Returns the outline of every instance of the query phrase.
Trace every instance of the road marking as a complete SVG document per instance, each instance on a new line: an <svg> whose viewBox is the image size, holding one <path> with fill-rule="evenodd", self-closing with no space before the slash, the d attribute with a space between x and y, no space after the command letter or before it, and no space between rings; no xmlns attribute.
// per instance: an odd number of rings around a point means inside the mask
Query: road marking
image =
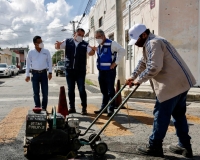
<svg viewBox="0 0 200 160"><path fill-rule="evenodd" d="M152 127L153 125L154 117L150 115L145 113L146 112L139 111L135 109L132 109L133 107L128 106L129 110L128 108L128 112L129 116L131 116L135 119L141 122L142 123L147 125L148 126ZM170 126L169 124L168 128L168 132L175 132L175 130L174 126ZM122 109L120 111L125 114L127 114L127 108L126 110Z"/></svg>
<svg viewBox="0 0 200 160"><path fill-rule="evenodd" d="M7 101L5 102L10 101L33 101L33 98L31 97L29 98L25 97L27 98L20 97L22 98L0 98L0 102ZM101 96L91 96L86 99L100 99L103 97ZM57 100L60 98L57 96L55 97L51 96L47 98L49 99L47 100ZM78 96L74 98L77 100L80 100L80 97Z"/></svg>
<svg viewBox="0 0 200 160"><path fill-rule="evenodd" d="M19 107L12 109L10 113L1 121L0 122L0 143L4 142L5 143L11 142L14 141L16 137L17 137L20 130L25 120L25 118L28 112L29 108L30 107Z"/></svg>
<svg viewBox="0 0 200 160"><path fill-rule="evenodd" d="M133 135L133 133L123 126L115 121L116 120L112 120L105 130L103 131L104 135L109 136L120 136ZM95 114L94 113L95 110L99 110L100 109L96 106L92 104L89 104L87 107L88 116L93 120L95 119L97 115ZM98 120L95 124L95 126L96 126L101 129L108 120L110 118L106 116L108 115L103 114ZM83 107L81 105L77 105L81 108Z"/></svg>

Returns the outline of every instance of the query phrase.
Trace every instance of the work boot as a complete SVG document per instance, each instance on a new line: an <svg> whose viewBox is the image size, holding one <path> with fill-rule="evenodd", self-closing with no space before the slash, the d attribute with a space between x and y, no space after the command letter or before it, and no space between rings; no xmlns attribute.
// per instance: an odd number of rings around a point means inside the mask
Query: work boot
<svg viewBox="0 0 200 160"><path fill-rule="evenodd" d="M70 108L68 112L70 113L68 114L76 113L76 112L75 108Z"/></svg>
<svg viewBox="0 0 200 160"><path fill-rule="evenodd" d="M148 143L147 145L143 147L139 146L136 148L136 150L139 154L147 156L150 155L148 156L160 157L164 157L163 150L163 148L161 147L157 148L151 147Z"/></svg>
<svg viewBox="0 0 200 160"><path fill-rule="evenodd" d="M113 115L114 111L113 110L109 110L108 108L107 112L108 112L107 116L110 117Z"/></svg>
<svg viewBox="0 0 200 160"><path fill-rule="evenodd" d="M87 115L87 110L86 109L82 109L81 115Z"/></svg>
<svg viewBox="0 0 200 160"><path fill-rule="evenodd" d="M178 144L175 145L171 144L169 148L170 152L177 154L183 155L184 157L188 158L192 158L193 156L192 148L190 147L186 148L182 147Z"/></svg>
<svg viewBox="0 0 200 160"><path fill-rule="evenodd" d="M94 111L95 114L99 114L103 109L102 107L100 110ZM103 113L107 113L106 109Z"/></svg>

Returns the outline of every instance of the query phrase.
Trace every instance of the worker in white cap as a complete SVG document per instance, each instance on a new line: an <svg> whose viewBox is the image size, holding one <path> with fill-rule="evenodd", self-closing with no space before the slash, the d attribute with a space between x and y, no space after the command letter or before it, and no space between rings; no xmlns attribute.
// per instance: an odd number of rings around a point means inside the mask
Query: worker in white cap
<svg viewBox="0 0 200 160"><path fill-rule="evenodd" d="M153 88L156 94L156 101L153 113L154 114L153 131L152 135L149 138L149 144L145 146L138 146L137 150L139 154L149 155L159 157L164 157L162 143L167 131L170 120L172 115L172 120L176 129L176 133L178 137L179 141L177 145L170 145L169 150L174 153L178 153L183 155L185 157L189 158L193 157L192 149L190 141L191 137L188 135L189 130L186 117L186 98L188 91L196 82L191 72L188 67L174 47L165 39L150 33L150 30L146 28L146 26L142 24L135 24L129 31L129 35L131 39L128 45L135 45L139 47L143 47L143 55L137 66L131 76L126 82L126 84L132 83L135 85L139 85L148 80L152 80Z"/></svg>

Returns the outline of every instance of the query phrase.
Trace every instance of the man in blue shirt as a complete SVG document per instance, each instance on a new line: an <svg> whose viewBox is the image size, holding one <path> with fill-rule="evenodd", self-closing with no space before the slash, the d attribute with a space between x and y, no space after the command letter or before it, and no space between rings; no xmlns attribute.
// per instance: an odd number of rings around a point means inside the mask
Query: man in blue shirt
<svg viewBox="0 0 200 160"><path fill-rule="evenodd" d="M50 54L50 52L46 49L44 49L44 45L40 36L36 36L33 38L33 42L35 46L35 49L29 51L28 53L26 63L27 61L26 68L26 77L25 81L28 82L30 81L30 66L31 68L32 77L31 78L34 96L35 107L42 107L43 110L46 110L48 101L48 79L51 80L52 76L52 60ZM43 98L42 99L42 104L41 106L40 97L40 87L41 85L42 94ZM48 70L48 74L47 76L47 72Z"/></svg>
<svg viewBox="0 0 200 160"><path fill-rule="evenodd" d="M116 75L116 68L122 58L124 57L126 52L124 48L116 42L106 38L105 35L104 31L103 31L100 29L96 31L95 36L96 40L99 45L97 51L97 67L99 71L99 76L98 78L101 92L103 95L102 104L100 110L96 111L94 111L94 113L99 114L102 110L114 96L115 95L115 91L114 87ZM115 105L114 102L108 107L107 113L108 111L108 116L110 116L113 114Z"/></svg>

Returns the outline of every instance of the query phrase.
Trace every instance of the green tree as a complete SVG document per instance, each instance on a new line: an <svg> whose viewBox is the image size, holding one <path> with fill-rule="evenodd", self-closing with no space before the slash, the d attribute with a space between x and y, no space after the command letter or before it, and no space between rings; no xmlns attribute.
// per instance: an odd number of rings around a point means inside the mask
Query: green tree
<svg viewBox="0 0 200 160"><path fill-rule="evenodd" d="M52 62L53 64L57 64L58 61L62 60L61 59L61 54L65 53L64 52L63 50L58 50L60 51L56 51L52 57ZM56 61L56 56L57 57L57 63Z"/></svg>

